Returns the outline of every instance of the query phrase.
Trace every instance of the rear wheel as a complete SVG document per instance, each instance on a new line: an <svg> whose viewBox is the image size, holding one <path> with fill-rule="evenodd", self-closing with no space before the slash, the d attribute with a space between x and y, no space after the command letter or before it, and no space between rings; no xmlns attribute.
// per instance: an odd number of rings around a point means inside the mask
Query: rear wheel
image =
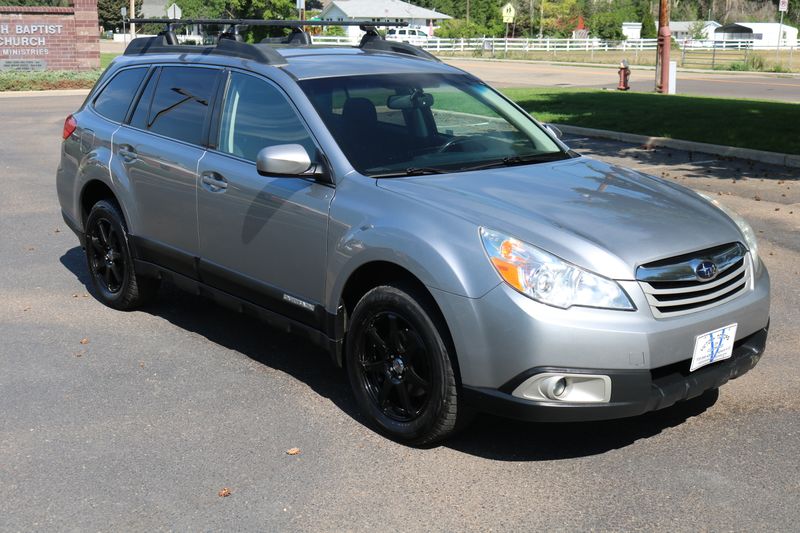
<svg viewBox="0 0 800 533"><path fill-rule="evenodd" d="M137 276L135 272L124 219L117 204L109 200L101 200L94 205L86 221L85 243L88 266L92 281L100 300L110 307L121 310L131 310L152 299L157 291L158 281Z"/></svg>
<svg viewBox="0 0 800 533"><path fill-rule="evenodd" d="M380 431L399 441L416 445L430 444L445 438L455 430L458 416L458 387L444 332L424 295L412 287L380 286L369 291L357 304L353 313L347 337L346 362L351 385L360 408Z"/></svg>

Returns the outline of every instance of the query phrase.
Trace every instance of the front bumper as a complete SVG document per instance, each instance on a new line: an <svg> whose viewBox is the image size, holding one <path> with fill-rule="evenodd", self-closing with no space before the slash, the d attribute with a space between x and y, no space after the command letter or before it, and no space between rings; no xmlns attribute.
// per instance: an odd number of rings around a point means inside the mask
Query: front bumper
<svg viewBox="0 0 800 533"><path fill-rule="evenodd" d="M478 411L521 420L548 422L586 421L629 417L668 407L678 402L696 397L746 373L756 365L764 351L768 332L768 326L734 343L734 352L730 358L704 367L693 372L689 372L690 359L651 370L613 370L581 369L558 367L540 367L529 370L517 376L498 389L464 386L463 391L466 402ZM611 397L609 403L576 403L532 401L512 396L511 392L521 383L533 375L545 372L560 372L576 374L604 374L612 379Z"/></svg>

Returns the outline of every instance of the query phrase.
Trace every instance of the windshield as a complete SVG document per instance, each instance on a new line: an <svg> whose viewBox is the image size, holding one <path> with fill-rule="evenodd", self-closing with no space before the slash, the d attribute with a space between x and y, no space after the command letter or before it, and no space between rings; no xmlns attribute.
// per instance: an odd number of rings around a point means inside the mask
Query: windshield
<svg viewBox="0 0 800 533"><path fill-rule="evenodd" d="M552 161L569 157L541 127L483 83L464 75L406 74L313 79L300 82L301 86L354 168L365 175L380 177L474 170L481 168Z"/></svg>

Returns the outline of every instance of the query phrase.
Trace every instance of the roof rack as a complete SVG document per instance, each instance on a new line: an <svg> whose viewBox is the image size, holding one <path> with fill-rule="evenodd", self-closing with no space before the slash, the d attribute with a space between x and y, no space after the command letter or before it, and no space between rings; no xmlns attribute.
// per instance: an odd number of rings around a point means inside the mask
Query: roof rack
<svg viewBox="0 0 800 533"><path fill-rule="evenodd" d="M386 41L377 31L377 27L408 27L408 22L395 22L295 20L227 19L192 19L140 18L125 20L130 23L143 24L152 23L165 25L164 30L154 37L133 39L125 50L124 55L134 55L164 53L190 53L223 55L241 57L272 65L283 65L287 63L282 55L270 47L247 44L242 41L239 31L242 27L261 26L288 28L292 31L288 36L262 39L261 44L299 46L312 44L312 36L302 29L306 26L359 26L365 33L359 45L360 49L404 54L435 61L441 61L428 52L410 44ZM226 30L218 36L217 46L196 46L179 44L174 28L187 25L218 25L227 26Z"/></svg>

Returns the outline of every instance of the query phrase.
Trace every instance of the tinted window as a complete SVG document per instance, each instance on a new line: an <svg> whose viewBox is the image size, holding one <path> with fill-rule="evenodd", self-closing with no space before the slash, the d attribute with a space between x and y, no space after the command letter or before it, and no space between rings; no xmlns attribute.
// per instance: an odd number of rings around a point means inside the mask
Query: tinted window
<svg viewBox="0 0 800 533"><path fill-rule="evenodd" d="M140 129L147 129L148 117L154 91L159 79L160 69L156 69L146 83L146 85L131 117L130 125Z"/></svg>
<svg viewBox="0 0 800 533"><path fill-rule="evenodd" d="M195 144L201 144L204 124L210 105L210 101L218 73L216 69L181 67L164 67L159 77L151 105L146 128L150 131L175 139Z"/></svg>
<svg viewBox="0 0 800 533"><path fill-rule="evenodd" d="M231 76L229 87L226 92L217 146L219 151L232 154L254 162L259 151L266 147L284 144L301 144L314 157L316 149L305 127L284 95L277 89L268 83L255 77L234 72Z"/></svg>
<svg viewBox="0 0 800 533"><path fill-rule="evenodd" d="M113 121L119 122L123 121L130 105L147 71L147 68L135 68L121 71L108 83L95 100L94 107L97 112L107 118Z"/></svg>

